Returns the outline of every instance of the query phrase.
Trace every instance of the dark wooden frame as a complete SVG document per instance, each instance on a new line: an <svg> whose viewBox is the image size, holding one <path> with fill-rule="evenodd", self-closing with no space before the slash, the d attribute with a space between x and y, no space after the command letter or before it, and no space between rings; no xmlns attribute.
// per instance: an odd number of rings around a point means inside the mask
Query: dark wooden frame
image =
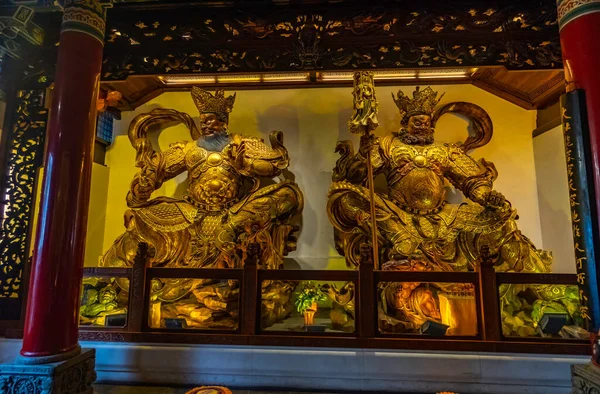
<svg viewBox="0 0 600 394"><path fill-rule="evenodd" d="M80 327L80 339L123 342L178 343L277 346L365 348L418 350L538 353L588 355L591 351L588 341L551 338L507 338L502 335L498 294L498 286L505 284L548 284L577 285L577 274L544 274L496 273L491 263L483 263L479 272L407 272L374 270L370 258L364 258L357 271L308 270L264 270L258 268L256 259L248 258L242 269L194 269L146 268L143 253L139 253L133 268L84 268L84 276L127 277L130 281L130 292L128 321L126 328ZM379 333L377 329L377 303L376 290L378 282L404 282L417 282L472 283L475 288L478 328L478 335L470 337L437 337L412 334L395 335ZM264 331L260 327L260 285L263 280L301 281L306 280L335 281L351 281L355 283L356 331L350 334L312 334ZM149 293L151 278L174 278L234 279L240 282L240 325L235 331L201 330L192 329L176 330L150 328L148 324ZM12 336L18 336L20 331L11 331Z"/></svg>

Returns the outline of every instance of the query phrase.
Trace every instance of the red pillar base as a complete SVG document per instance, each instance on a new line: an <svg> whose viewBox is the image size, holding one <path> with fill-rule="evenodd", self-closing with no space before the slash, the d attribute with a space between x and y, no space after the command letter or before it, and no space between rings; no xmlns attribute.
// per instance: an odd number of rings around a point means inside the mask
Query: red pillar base
<svg viewBox="0 0 600 394"><path fill-rule="evenodd" d="M24 356L22 355L16 358L14 362L16 364L35 365L39 364L54 363L70 359L75 357L79 355L82 351L81 347L78 343L75 348L71 350L64 352L47 356Z"/></svg>

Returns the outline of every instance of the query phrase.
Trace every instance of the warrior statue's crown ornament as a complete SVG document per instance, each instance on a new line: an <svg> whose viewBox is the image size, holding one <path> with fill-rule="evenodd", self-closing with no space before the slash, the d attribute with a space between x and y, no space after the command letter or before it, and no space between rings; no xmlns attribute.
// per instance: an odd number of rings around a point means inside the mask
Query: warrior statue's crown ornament
<svg viewBox="0 0 600 394"><path fill-rule="evenodd" d="M438 93L429 87L422 90L421 91L418 85L413 93L413 97L412 99L399 90L396 97L392 92L392 97L398 108L400 113L401 121L404 125L410 117L410 116L423 114L432 115L436 106L441 100L444 95L443 93L439 98L437 97Z"/></svg>
<svg viewBox="0 0 600 394"><path fill-rule="evenodd" d="M214 95L207 91L198 87L193 87L191 93L194 102L200 113L213 113L228 116L232 111L236 96L235 94L225 97L224 89L217 89Z"/></svg>

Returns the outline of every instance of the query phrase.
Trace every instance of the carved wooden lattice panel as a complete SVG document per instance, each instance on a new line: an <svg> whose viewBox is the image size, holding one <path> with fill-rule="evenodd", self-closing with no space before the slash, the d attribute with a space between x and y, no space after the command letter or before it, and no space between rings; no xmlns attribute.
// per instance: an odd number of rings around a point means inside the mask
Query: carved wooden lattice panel
<svg viewBox="0 0 600 394"><path fill-rule="evenodd" d="M103 80L125 79L128 75L151 74L293 71L302 70L324 70L476 66L503 65L510 69L537 69L562 68L555 2L551 0L523 2L503 2L425 1L397 4L391 3L385 6L340 4L321 6L222 7L164 8L159 10L118 8L109 11L103 69Z"/></svg>
<svg viewBox="0 0 600 394"><path fill-rule="evenodd" d="M28 234L34 208L34 185L37 171L42 164L47 116L47 112L44 106L45 90L24 90L18 92L15 119L9 140L10 146L8 151L6 167L6 183L3 187L4 214L0 236L0 298L17 298L21 296L21 288L23 272L25 264L29 257L28 248Z"/></svg>

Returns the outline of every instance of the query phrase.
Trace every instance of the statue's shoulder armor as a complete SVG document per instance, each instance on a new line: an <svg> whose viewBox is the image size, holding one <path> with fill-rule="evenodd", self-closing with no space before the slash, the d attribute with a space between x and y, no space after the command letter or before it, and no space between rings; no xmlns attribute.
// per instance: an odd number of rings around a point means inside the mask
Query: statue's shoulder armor
<svg viewBox="0 0 600 394"><path fill-rule="evenodd" d="M398 136L398 133L394 132L379 138L379 143L382 150L388 152L396 148L402 147L404 145L403 143Z"/></svg>
<svg viewBox="0 0 600 394"><path fill-rule="evenodd" d="M463 144L459 142L455 143L445 143L441 144L446 150L451 151L457 151L464 152L463 148Z"/></svg>
<svg viewBox="0 0 600 394"><path fill-rule="evenodd" d="M427 148L428 156L429 156L441 161L444 161L450 158L450 155L453 150L451 144L445 143L439 143L436 142Z"/></svg>
<svg viewBox="0 0 600 394"><path fill-rule="evenodd" d="M196 143L196 141L188 141L190 142L185 142L183 148L185 156L186 165L189 169L195 166L200 162L204 161L207 156L207 151Z"/></svg>
<svg viewBox="0 0 600 394"><path fill-rule="evenodd" d="M270 148L265 144L265 143L263 138L250 136L239 135L235 135L231 137L235 137L235 141L239 140L239 141L244 143L248 147L252 147L254 148L259 147L263 147L263 146L268 149Z"/></svg>
<svg viewBox="0 0 600 394"><path fill-rule="evenodd" d="M169 146L169 149L173 148L174 149L186 149L187 145L194 142L190 141L178 141L173 143L172 142Z"/></svg>
<svg viewBox="0 0 600 394"><path fill-rule="evenodd" d="M452 167L459 168L464 172L469 173L476 173L481 171L481 165L465 152L462 143L454 143L450 144L447 144L447 155Z"/></svg>
<svg viewBox="0 0 600 394"><path fill-rule="evenodd" d="M180 165L183 160L185 153L187 142L183 141L175 142L169 145L168 149L162 152L165 162L167 168L174 166Z"/></svg>
<svg viewBox="0 0 600 394"><path fill-rule="evenodd" d="M382 150L388 155L392 162L397 162L400 160L410 160L415 154L415 149L411 146L406 144L398 137L398 133L391 133L382 138L381 143Z"/></svg>
<svg viewBox="0 0 600 394"><path fill-rule="evenodd" d="M251 159L261 159L265 160L274 159L279 159L282 155L282 153L275 150L266 144L263 138L246 136L239 136L244 145L244 157Z"/></svg>
<svg viewBox="0 0 600 394"><path fill-rule="evenodd" d="M397 133L391 133L390 134L386 134L386 135L381 137L377 137L376 139L380 146L384 151L389 150L389 149L396 140L397 142Z"/></svg>
<svg viewBox="0 0 600 394"><path fill-rule="evenodd" d="M244 140L252 138L252 137L245 136L238 134L230 133L231 143L234 144L239 144Z"/></svg>
<svg viewBox="0 0 600 394"><path fill-rule="evenodd" d="M443 146L447 153L448 159L452 161L460 161L466 158L468 158L468 156L465 152L462 146L462 143L444 143Z"/></svg>

